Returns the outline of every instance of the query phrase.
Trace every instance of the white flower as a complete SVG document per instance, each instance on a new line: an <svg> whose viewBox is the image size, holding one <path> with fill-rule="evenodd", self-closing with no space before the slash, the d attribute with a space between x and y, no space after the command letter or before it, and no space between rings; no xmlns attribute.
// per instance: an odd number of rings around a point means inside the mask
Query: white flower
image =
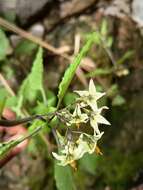
<svg viewBox="0 0 143 190"><path fill-rule="evenodd" d="M86 123L88 120L88 115L84 113L81 113L81 110L79 105L77 103L77 105L72 116L72 119L66 124L69 125L82 123Z"/></svg>
<svg viewBox="0 0 143 190"><path fill-rule="evenodd" d="M57 164L64 166L68 164L72 164L74 161L79 159L82 158L85 153L93 154L91 153L95 152L95 150L97 145L97 141L100 139L104 132L103 132L98 135L94 135L94 136L84 133L80 135L78 140L74 143L75 142L68 141L67 145L65 145L64 150L63 148L60 152L60 154L58 154L54 152L52 152L53 156L60 162Z"/></svg>
<svg viewBox="0 0 143 190"><path fill-rule="evenodd" d="M101 134L95 135L89 135L85 133L81 134L77 142L79 144L78 149L80 150L84 150L81 152L92 154L94 152L97 145L97 141L101 138L104 133L104 132L99 133Z"/></svg>
<svg viewBox="0 0 143 190"><path fill-rule="evenodd" d="M83 156L84 152L79 152L77 146L77 144L72 142L68 141L67 145L65 145L65 147L61 150L59 154L58 154L54 152L52 152L53 156L59 161L58 165L67 166L65 165L71 164L76 160L80 159ZM82 151L84 151L83 149Z"/></svg>
<svg viewBox="0 0 143 190"><path fill-rule="evenodd" d="M94 135L95 133L100 134L99 127L98 129L98 124L102 124L109 125L111 124L101 115L102 110L104 109L108 109L108 107L104 106L100 108L95 111L92 111L90 117L90 124L92 128L93 126L94 131Z"/></svg>
<svg viewBox="0 0 143 190"><path fill-rule="evenodd" d="M89 83L89 90L87 91L75 91L82 99L84 102L83 104L82 102L82 105L83 107L89 105L92 109L92 110L96 111L97 109L97 100L101 98L101 97L105 95L105 93L103 93L97 92L93 81L92 78Z"/></svg>

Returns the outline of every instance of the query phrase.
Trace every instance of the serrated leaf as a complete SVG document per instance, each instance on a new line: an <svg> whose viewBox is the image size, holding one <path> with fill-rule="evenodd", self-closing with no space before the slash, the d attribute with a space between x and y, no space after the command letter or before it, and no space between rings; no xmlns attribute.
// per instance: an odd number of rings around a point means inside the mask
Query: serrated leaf
<svg viewBox="0 0 143 190"><path fill-rule="evenodd" d="M43 57L43 52L42 48L39 48L38 52L36 56L36 60L35 58L32 68L32 70L29 76L29 80L31 89L35 90L39 90L43 89L43 83L42 85L43 81L43 60L42 55Z"/></svg>
<svg viewBox="0 0 143 190"><path fill-rule="evenodd" d="M64 167L62 166L57 165L57 163L55 163L54 168L54 172L56 184L58 190L76 190L76 188L73 177L71 169L69 166Z"/></svg>
<svg viewBox="0 0 143 190"><path fill-rule="evenodd" d="M36 96L38 91L40 91L42 93L43 99L45 99L43 86L43 62L42 57L43 53L42 48L39 47L36 57L33 64L32 69L30 73L27 77L23 82L20 88L19 93L19 97L23 96L23 101L27 100L32 101L34 100Z"/></svg>
<svg viewBox="0 0 143 190"><path fill-rule="evenodd" d="M0 61L5 59L7 54L7 52L9 48L10 47L9 42L3 30L1 28L0 30Z"/></svg>
<svg viewBox="0 0 143 190"><path fill-rule="evenodd" d="M58 103L57 107L58 109L64 96L71 82L72 78L73 78L77 68L79 65L81 61L86 55L90 49L93 44L95 40L96 33L94 33L90 35L89 38L83 47L80 52L75 58L73 61L72 65L71 63L70 65L66 71L62 80L59 86L58 97Z"/></svg>

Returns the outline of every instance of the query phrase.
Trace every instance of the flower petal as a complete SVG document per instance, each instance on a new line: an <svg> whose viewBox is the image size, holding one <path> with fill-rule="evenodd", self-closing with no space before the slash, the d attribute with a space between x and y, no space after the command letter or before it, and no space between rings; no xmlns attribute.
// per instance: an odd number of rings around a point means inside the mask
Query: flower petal
<svg viewBox="0 0 143 190"><path fill-rule="evenodd" d="M104 96L105 95L104 91L103 93L99 92L96 92L96 94L94 94L96 100L97 100Z"/></svg>
<svg viewBox="0 0 143 190"><path fill-rule="evenodd" d="M104 117L99 114L95 116L97 121L97 123L106 124L106 125L110 125L110 124Z"/></svg>
<svg viewBox="0 0 143 190"><path fill-rule="evenodd" d="M91 99L93 100L88 101L88 105L92 108L92 110L96 112L98 110L97 103L95 99Z"/></svg>
<svg viewBox="0 0 143 190"><path fill-rule="evenodd" d="M60 155L54 152L52 152L53 157L60 161L61 161L65 160L66 156L64 155Z"/></svg>
<svg viewBox="0 0 143 190"><path fill-rule="evenodd" d="M89 86L89 94L91 95L95 95L97 93L96 90L94 83L92 79L90 79Z"/></svg>
<svg viewBox="0 0 143 190"><path fill-rule="evenodd" d="M99 107L98 111L99 115L101 113L103 109L110 109L106 106L104 106L100 108Z"/></svg>
<svg viewBox="0 0 143 190"><path fill-rule="evenodd" d="M100 134L100 131L99 130L97 121L93 119L90 119L90 124L91 126L94 130L94 135L95 133Z"/></svg>

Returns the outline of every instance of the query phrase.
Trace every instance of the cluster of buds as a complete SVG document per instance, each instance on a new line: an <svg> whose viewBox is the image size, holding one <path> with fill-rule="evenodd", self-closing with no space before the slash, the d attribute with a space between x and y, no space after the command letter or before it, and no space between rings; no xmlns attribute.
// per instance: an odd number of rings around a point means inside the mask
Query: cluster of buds
<svg viewBox="0 0 143 190"><path fill-rule="evenodd" d="M67 128L67 132L65 136L62 136L57 130L57 136L59 143L59 152L58 154L54 152L52 153L55 158L59 161L58 164L64 166L68 164L72 165L75 161L83 157L84 154L87 153L91 154L95 152L97 148L97 142L102 136L104 132L99 130L99 124L103 124L110 125L110 124L101 114L102 110L104 109L108 109L108 107L104 106L100 108L98 108L97 102L101 97L105 95L105 93L103 93L97 92L94 83L92 79L91 79L89 83L89 90L87 91L75 91L75 93L79 95L75 103L75 108L73 113L71 113L68 109L64 109L57 115L60 120L66 124ZM85 124L86 124L89 123L91 128L93 129L93 133L92 134L88 134L84 132L80 131L79 132L80 125ZM75 131L72 130L73 126L77 126L77 130ZM77 135L78 133L78 135L77 139L73 137Z"/></svg>

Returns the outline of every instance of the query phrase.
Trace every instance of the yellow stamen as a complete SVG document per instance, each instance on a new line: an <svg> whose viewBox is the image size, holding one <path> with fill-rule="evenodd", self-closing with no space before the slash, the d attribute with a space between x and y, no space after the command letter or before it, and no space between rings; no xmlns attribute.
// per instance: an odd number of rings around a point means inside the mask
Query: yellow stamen
<svg viewBox="0 0 143 190"><path fill-rule="evenodd" d="M73 171L77 171L77 165L76 161L72 161L70 164L70 166L75 170Z"/></svg>
<svg viewBox="0 0 143 190"><path fill-rule="evenodd" d="M78 124L80 123L76 124L76 127L79 129L80 128L80 124Z"/></svg>
<svg viewBox="0 0 143 190"><path fill-rule="evenodd" d="M99 147L97 145L95 149L96 154L100 155L104 155L103 154Z"/></svg>

